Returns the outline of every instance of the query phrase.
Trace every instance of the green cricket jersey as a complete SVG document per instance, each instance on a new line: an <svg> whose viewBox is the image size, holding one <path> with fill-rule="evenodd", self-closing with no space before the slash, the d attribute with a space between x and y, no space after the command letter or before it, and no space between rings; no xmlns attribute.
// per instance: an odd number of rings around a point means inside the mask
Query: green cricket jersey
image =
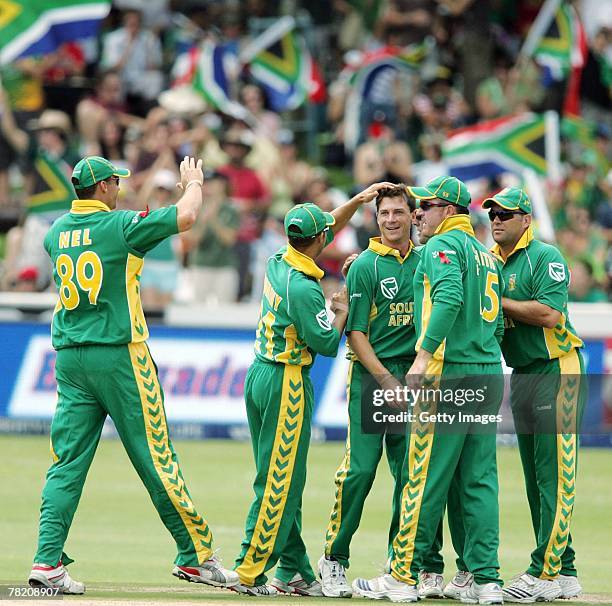
<svg viewBox="0 0 612 606"><path fill-rule="evenodd" d="M398 250L383 245L380 238L372 238L368 248L357 257L350 267L346 281L350 304L345 332L358 331L365 333L378 359L391 359L401 357L415 357L416 334L414 324L414 300L413 279L420 257L412 244L405 257L401 257ZM349 357L354 358L354 354L349 349Z"/></svg>
<svg viewBox="0 0 612 606"><path fill-rule="evenodd" d="M476 239L468 215L454 215L442 222L434 235L421 250L421 259L415 274L414 287L417 340L416 350L423 348L434 355L435 360L458 364L475 363L499 363L501 359L500 341L503 334L503 316L501 312L501 275L497 262L485 247Z"/></svg>
<svg viewBox="0 0 612 606"><path fill-rule="evenodd" d="M570 276L566 262L557 248L534 239L530 226L504 262L498 244L492 248L492 252L502 263L502 273L504 281L503 296L520 301L535 300L560 312L562 318L553 329L526 324L508 317L505 318L505 332L502 344L502 351L506 362L511 368L524 367L538 360L555 359L566 355L574 348L581 348L583 343L576 333L569 319L567 305Z"/></svg>
<svg viewBox="0 0 612 606"><path fill-rule="evenodd" d="M307 367L311 366L317 353L331 357L336 356L341 336L339 332L332 326L327 314L323 292L319 283L324 273L311 258L301 253L288 244L268 260L264 283L264 288L254 350L257 359L266 361ZM330 229L328 242L334 238Z"/></svg>
<svg viewBox="0 0 612 606"><path fill-rule="evenodd" d="M178 232L176 206L171 206L150 212L122 211L111 211L99 200L74 200L70 212L56 220L45 237L44 246L51 259L54 269L54 279L60 296L52 320L52 342L55 349L87 344L112 344L117 345L145 341L148 337L148 331L141 304L139 287L144 255L164 239Z"/></svg>

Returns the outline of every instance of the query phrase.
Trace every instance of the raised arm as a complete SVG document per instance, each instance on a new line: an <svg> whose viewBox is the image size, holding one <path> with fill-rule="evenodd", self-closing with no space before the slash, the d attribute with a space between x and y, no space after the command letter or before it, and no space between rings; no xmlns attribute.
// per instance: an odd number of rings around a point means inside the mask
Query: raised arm
<svg viewBox="0 0 612 606"><path fill-rule="evenodd" d="M19 129L15 121L14 116L4 89L0 82L0 126L5 137L14 149L20 154L25 153L28 147L29 137L23 130Z"/></svg>
<svg viewBox="0 0 612 606"><path fill-rule="evenodd" d="M203 182L202 159L196 160L191 157L185 156L180 165L180 170L181 182L177 186L185 192L176 204L177 210L177 224L180 233L189 230L195 223L198 215L202 206L202 188Z"/></svg>

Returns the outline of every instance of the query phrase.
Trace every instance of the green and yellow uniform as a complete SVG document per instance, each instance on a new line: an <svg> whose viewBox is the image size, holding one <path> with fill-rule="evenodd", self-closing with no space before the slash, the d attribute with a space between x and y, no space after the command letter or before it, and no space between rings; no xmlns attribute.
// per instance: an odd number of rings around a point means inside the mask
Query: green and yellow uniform
<svg viewBox="0 0 612 606"><path fill-rule="evenodd" d="M536 542L527 573L540 578L552 579L559 575L576 576L575 557L569 530L575 496L575 480L578 449L577 428L586 399L586 385L583 360L579 350L583 344L570 322L567 306L570 277L566 261L555 247L534 239L530 225L505 260L497 244L491 251L501 260L504 283L503 296L520 301L537 301L561 313L561 318L554 328L534 326L507 317L502 349L506 363L513 368L511 383L511 402ZM523 191L508 187L486 201L483 206L498 205L506 209L531 213L531 204Z"/></svg>
<svg viewBox="0 0 612 606"><path fill-rule="evenodd" d="M133 465L145 485L162 520L177 543L178 553L175 563L195 567L211 557L212 535L205 520L195 510L168 433L164 405L164 396L155 365L146 343L148 332L139 295L139 281L145 253L165 238L178 232L176 206L150 212L112 211L99 200L74 200L71 211L55 222L45 238L44 245L54 265L54 278L59 294L52 322L52 344L57 351L56 370L58 399L51 429L51 444L53 463L48 472L42 496L38 550L34 561L54 566L61 560L65 565L71 561L62 552L90 465L93 459L107 415L111 417ZM105 160L89 158L76 165L75 174L88 183L78 171L84 161L91 164L91 177L96 182L112 175L127 176L129 172L119 171Z"/></svg>
<svg viewBox="0 0 612 606"><path fill-rule="evenodd" d="M392 375L401 380L413 362L415 345L413 280L419 257L412 244L404 258L397 250L381 244L380 238L372 238L368 248L352 263L347 276L347 287L350 304L345 332L358 331L366 334L376 356ZM362 399L364 390L372 390L377 384L353 353L349 351L350 364L347 387L349 422L345 455L335 475L336 498L326 533L325 554L337 560L345 567L349 566L350 542L359 525L366 498L374 481L384 444L390 469L395 481L389 537L389 549L399 527L399 514L401 501L403 464L406 448L406 434L378 433L365 433L362 424Z"/></svg>
<svg viewBox="0 0 612 606"><path fill-rule="evenodd" d="M314 394L309 371L317 354L334 357L337 353L341 335L331 324L327 314L323 292L319 283L324 273L311 258L289 245L280 250L268 260L255 345L255 360L249 369L245 381L245 401L257 472L253 486L255 497L248 514L242 548L234 566L242 584L249 586L260 585L266 582L265 572L278 563L275 577L287 584L297 572L310 584L315 578L301 535L302 509L302 495L306 477L306 462L310 439ZM293 234L288 228L298 220L304 237L314 236L334 222L333 216L323 212L313 204L303 204L290 209L285 219L286 233ZM333 240L333 234L328 230L327 244Z"/></svg>
<svg viewBox="0 0 612 606"><path fill-rule="evenodd" d="M391 573L395 578L409 584L416 584L427 555L435 539L450 490L455 491L462 515L462 528L454 529L458 544L455 549L462 556L467 571L473 573L477 583L499 582L497 550L499 535L495 421L504 394L499 342L503 328L500 310L500 274L495 260L475 237L468 215L454 215L443 221L423 249L414 280L417 352L422 348L433 354L426 373L435 377L432 387L453 390L453 401L419 398L412 409L414 415L406 458L408 479L403 492L399 531L394 540ZM422 188L408 188L418 200L438 198L467 207L470 201L465 185L453 178L439 177ZM460 388L483 388L485 396L481 402L475 399L463 406L455 405L454 398ZM442 421L441 414L458 415L458 412L473 414L473 422ZM488 429L478 430L478 420L485 415L490 424Z"/></svg>

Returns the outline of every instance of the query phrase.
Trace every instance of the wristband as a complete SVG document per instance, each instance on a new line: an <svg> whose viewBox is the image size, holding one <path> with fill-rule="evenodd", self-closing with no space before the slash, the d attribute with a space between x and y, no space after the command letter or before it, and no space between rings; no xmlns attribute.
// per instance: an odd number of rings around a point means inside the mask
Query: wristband
<svg viewBox="0 0 612 606"><path fill-rule="evenodd" d="M190 181L186 184L184 190L185 188L185 192L189 186L196 183L201 187L202 187L203 183L200 181L196 179Z"/></svg>

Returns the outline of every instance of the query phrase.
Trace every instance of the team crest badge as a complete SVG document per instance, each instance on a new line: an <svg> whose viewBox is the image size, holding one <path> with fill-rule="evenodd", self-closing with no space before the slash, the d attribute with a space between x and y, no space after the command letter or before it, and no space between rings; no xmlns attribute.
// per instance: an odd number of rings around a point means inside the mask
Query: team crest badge
<svg viewBox="0 0 612 606"><path fill-rule="evenodd" d="M516 288L516 274L511 274L509 277L508 286L508 290L513 292Z"/></svg>
<svg viewBox="0 0 612 606"><path fill-rule="evenodd" d="M331 330L331 324L326 310L322 309L315 317L320 327L324 330Z"/></svg>
<svg viewBox="0 0 612 606"><path fill-rule="evenodd" d="M397 295L399 288L395 277L389 277L381 280L380 285L383 296L388 299L393 299Z"/></svg>
<svg viewBox="0 0 612 606"><path fill-rule="evenodd" d="M566 276L565 273L565 267L562 263L554 262L550 262L549 265L549 276L554 280L558 282L564 281Z"/></svg>

